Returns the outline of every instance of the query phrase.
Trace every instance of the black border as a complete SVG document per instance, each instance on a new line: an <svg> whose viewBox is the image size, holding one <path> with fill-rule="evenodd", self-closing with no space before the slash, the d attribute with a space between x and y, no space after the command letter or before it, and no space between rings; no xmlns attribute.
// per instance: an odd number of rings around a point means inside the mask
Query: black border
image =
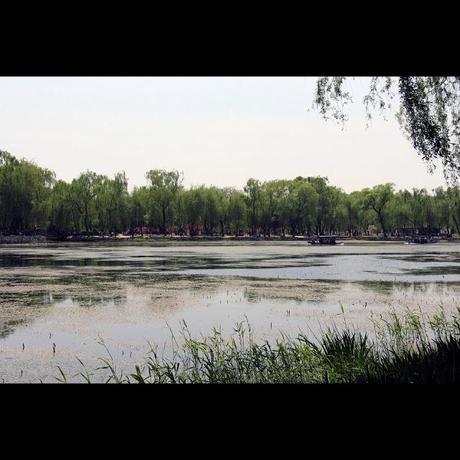
<svg viewBox="0 0 460 460"><path fill-rule="evenodd" d="M0 76L309 76L332 75L357 76L382 75L460 75L456 31L448 22L441 22L439 31L422 23L421 30L413 32L399 20L381 30L379 23L346 23L333 34L335 24L322 17L302 16L300 23L284 22L284 29L270 22L262 33L255 29L249 34L235 23L227 28L216 25L211 32L200 30L198 25L175 37L177 29L153 33L159 20L144 30L138 23L131 26L116 24L111 34L100 33L98 39L87 30L87 24L69 28L69 35L64 33L69 24L61 23L57 31L42 26L37 34L32 30L26 38L17 31L4 30ZM2 423L16 429L24 425L24 419L30 416L52 437L62 420L77 419L86 434L94 420L101 424L139 425L135 422L144 414L173 431L180 427L199 428L205 436L210 425L231 421L239 431L258 424L267 427L264 443L285 424L292 430L316 427L328 434L334 426L345 431L355 431L358 439L366 425L379 438L378 428L388 421L391 432L383 435L394 440L397 430L419 429L419 440L423 429L445 428L446 415L460 410L459 388L455 386L401 386L227 385L148 386L24 385L0 385L1 403L6 415ZM227 442L238 442L238 434L233 433ZM312 438L304 431L304 439Z"/></svg>
<svg viewBox="0 0 460 460"><path fill-rule="evenodd" d="M149 18L136 18L136 22L112 23L108 17L101 23L94 18L88 18L82 23L77 16L64 22L55 22L51 27L41 26L36 31L33 27L24 34L19 34L14 24L7 24L3 30L4 44L1 55L0 76L322 76L342 75L347 76L460 75L457 40L455 13L438 21L435 11L419 20L413 11L412 16L404 17L399 10L392 14L365 18L344 16L335 19L329 15L315 17L313 11L306 15L292 13L288 18L280 13L278 22L264 21L264 15L254 17L242 15L238 18L228 12L215 21L211 18L205 23L180 20L149 23Z"/></svg>

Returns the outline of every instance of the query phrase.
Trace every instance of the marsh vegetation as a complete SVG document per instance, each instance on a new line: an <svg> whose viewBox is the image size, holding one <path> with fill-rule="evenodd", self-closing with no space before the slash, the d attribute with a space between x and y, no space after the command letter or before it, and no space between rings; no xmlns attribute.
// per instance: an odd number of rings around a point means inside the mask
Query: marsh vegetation
<svg viewBox="0 0 460 460"><path fill-rule="evenodd" d="M90 370L80 361L83 369L72 377L88 383L101 372L106 376L105 383L239 383L322 383L361 383L397 383L401 384L460 383L460 310L449 317L441 308L436 315L427 317L418 312L408 310L401 316L392 311L387 317L374 322L374 331L371 335L357 331L348 325L326 329L319 337L313 339L307 334L300 334L294 338L284 336L272 344L268 342L256 343L253 339L250 324L241 322L235 326L233 335L226 340L219 329L215 329L211 335L197 339L192 337L184 321L181 331L183 340L181 345L173 338L174 347L171 358L161 357L155 348L151 348L146 359L127 373L119 372L113 357L106 347L107 356L100 359L100 367ZM63 369L59 368L60 375L55 380L66 383L68 378Z"/></svg>

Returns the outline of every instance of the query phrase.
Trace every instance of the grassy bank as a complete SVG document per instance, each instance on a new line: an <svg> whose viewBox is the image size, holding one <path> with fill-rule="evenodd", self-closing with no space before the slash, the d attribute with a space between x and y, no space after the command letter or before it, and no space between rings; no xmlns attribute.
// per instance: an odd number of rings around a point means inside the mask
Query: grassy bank
<svg viewBox="0 0 460 460"><path fill-rule="evenodd" d="M231 338L224 338L217 329L208 338L192 339L184 323L181 345L175 342L172 358L159 357L153 347L149 353L147 359L128 374L119 373L108 350L108 358L101 359L102 367L90 373L85 367L78 377L90 383L99 372L110 372L107 382L124 383L460 383L460 310L449 316L440 308L439 313L426 318L420 312L408 311L400 316L394 313L374 323L374 334L368 335L354 330L349 326L328 328L320 337L313 340L302 334L294 338L283 336L275 344L254 342L250 324L238 323ZM67 382L67 377L62 369L58 381Z"/></svg>

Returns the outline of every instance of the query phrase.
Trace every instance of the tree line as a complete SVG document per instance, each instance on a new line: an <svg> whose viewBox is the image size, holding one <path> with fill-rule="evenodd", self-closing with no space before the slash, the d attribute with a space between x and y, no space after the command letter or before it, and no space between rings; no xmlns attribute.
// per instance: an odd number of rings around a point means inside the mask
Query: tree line
<svg viewBox="0 0 460 460"><path fill-rule="evenodd" d="M112 178L89 171L84 172L70 182L56 179L55 173L24 159L17 159L8 152L0 151L0 233L16 233L39 232L65 237L72 234L105 235L123 232L127 234L149 233L191 235L300 235L341 234L353 236L380 234L386 237L420 233L427 234L460 233L460 190L459 186L440 187L430 192L424 189L398 190L389 182L349 193L344 192L341 188L331 185L326 177L299 177L289 180L260 181L250 177L242 191L232 187L201 186L183 187L183 174L177 171L151 170L146 173L146 184L128 191L128 181L124 172L117 173Z"/></svg>

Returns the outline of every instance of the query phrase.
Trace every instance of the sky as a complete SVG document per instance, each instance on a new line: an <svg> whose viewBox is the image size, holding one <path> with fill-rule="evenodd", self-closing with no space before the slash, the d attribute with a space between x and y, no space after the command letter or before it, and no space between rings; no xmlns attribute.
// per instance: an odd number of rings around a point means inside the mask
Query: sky
<svg viewBox="0 0 460 460"><path fill-rule="evenodd" d="M140 77L1 77L0 82L0 149L55 171L57 178L69 181L87 169L110 176L120 171L126 171L130 187L146 184L145 173L151 169L183 170L185 186L206 184L242 188L248 178L253 177L261 180L286 179L302 176L327 176L331 184L341 187L347 192L386 182L393 182L397 188L434 188L445 184L440 167L432 175L400 130L393 116L386 121L377 115L367 129L362 102L367 79L358 78L346 84L357 102L349 108L349 120L343 128L333 121L326 121L311 107L316 79L299 77Z"/></svg>

